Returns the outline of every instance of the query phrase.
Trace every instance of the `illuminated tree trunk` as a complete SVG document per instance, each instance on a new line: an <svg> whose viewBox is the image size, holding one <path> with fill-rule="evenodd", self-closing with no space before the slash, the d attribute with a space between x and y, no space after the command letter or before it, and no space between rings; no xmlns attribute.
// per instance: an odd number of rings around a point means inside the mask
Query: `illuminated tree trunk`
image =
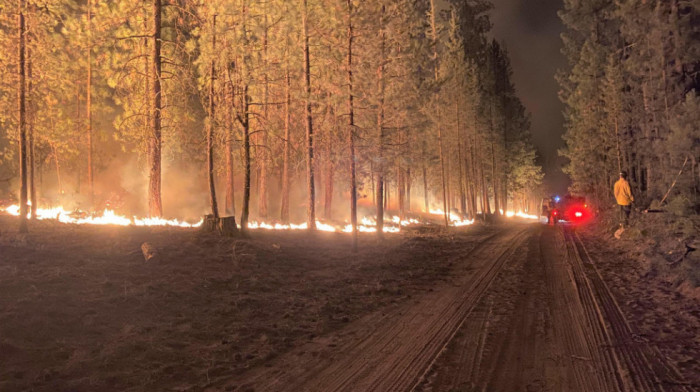
<svg viewBox="0 0 700 392"><path fill-rule="evenodd" d="M28 207L27 202L27 136L26 101L26 66L25 61L26 47L25 34L26 30L24 13L25 9L25 0L19 0L18 5L18 38L19 42L18 47L18 101L19 123L19 156L20 178L20 201L20 221L19 230L22 234L28 231L27 220Z"/></svg>
<svg viewBox="0 0 700 392"><path fill-rule="evenodd" d="M494 199L494 210L495 208L494 214L499 215L500 214L499 209L499 202L497 188L498 188L498 184L496 168L496 164L494 144L493 139L490 144L492 163L491 168L491 182L493 191Z"/></svg>
<svg viewBox="0 0 700 392"><path fill-rule="evenodd" d="M269 134L268 130L269 114L268 106L269 102L269 72L268 49L269 44L268 39L269 31L268 22L267 1L263 1L264 22L263 31L263 57L262 57L264 77L263 84L263 117L261 133L262 141L262 146L259 146L260 169L258 201L258 212L260 219L265 220L268 216L268 183L270 158L269 149Z"/></svg>
<svg viewBox="0 0 700 392"><path fill-rule="evenodd" d="M477 119L476 108L472 106L472 124L473 128L470 136L471 140L469 159L469 164L468 164L471 175L471 186L472 208L473 213L475 218L478 210L477 198L479 193L479 188L478 179L479 179L477 167L477 127Z"/></svg>
<svg viewBox="0 0 700 392"><path fill-rule="evenodd" d="M315 202L314 165L313 120L312 117L311 98L310 53L309 46L308 17L307 0L301 0L303 9L302 14L303 45L304 55L304 66L305 98L306 136L307 152L306 156L307 170L307 186L308 194L307 217L307 223L309 230L316 230Z"/></svg>
<svg viewBox="0 0 700 392"><path fill-rule="evenodd" d="M445 225L449 226L447 199L447 189L444 157L443 150L443 144L440 114L438 112L437 117L437 124L439 155L441 169L442 189L443 206ZM439 80L438 49L437 41L438 42L436 19L436 13L435 0L430 0L431 17L430 20L432 36L434 56L433 55L434 64L435 82L438 84Z"/></svg>
<svg viewBox="0 0 700 392"><path fill-rule="evenodd" d="M149 145L149 155L148 159L149 173L149 185L148 189L149 209L149 217L158 217L162 216L161 182L161 156L162 142L161 135L162 131L161 127L162 117L162 97L161 82L162 78L161 39L161 19L162 7L161 0L153 0L152 7L153 28L152 33L152 53L151 57L152 65L152 78L151 82L152 92L151 100L152 120L151 132L148 143Z"/></svg>
<svg viewBox="0 0 700 392"><path fill-rule="evenodd" d="M231 216L235 216L235 196L234 173L234 124L232 111L234 110L234 90L231 79L229 80L227 90L228 101L227 106L227 126L225 143L226 155L226 202L225 210L227 215Z"/></svg>
<svg viewBox="0 0 700 392"><path fill-rule="evenodd" d="M352 5L352 0L347 0L348 19L347 24L347 66L348 88L348 140L350 156L350 185L351 217L353 244L353 249L356 253L358 249L357 207L356 170L355 143L354 105L353 86L353 70L352 66L353 62L353 33L352 14L353 10Z"/></svg>
<svg viewBox="0 0 700 392"><path fill-rule="evenodd" d="M289 65L287 60L285 75L285 92L284 115L284 133L283 156L282 181L281 209L280 216L282 223L289 224L289 213L290 175L289 171L290 159L290 124L291 86Z"/></svg>
<svg viewBox="0 0 700 392"><path fill-rule="evenodd" d="M87 5L87 36L88 40L87 53L87 71L86 104L87 146L87 169L88 183L90 195L90 205L91 209L94 209L94 189L93 156L93 141L92 118L92 0L88 0Z"/></svg>
<svg viewBox="0 0 700 392"><path fill-rule="evenodd" d="M411 210L411 191L412 187L411 170L409 166L406 171L406 209L409 213Z"/></svg>
<svg viewBox="0 0 700 392"><path fill-rule="evenodd" d="M333 150L332 145L333 141L331 132L328 131L326 147L326 157L325 164L326 162L325 174L324 207L324 218L328 220L332 220L332 205L334 186L333 182L334 178L334 167L332 158Z"/></svg>
<svg viewBox="0 0 700 392"><path fill-rule="evenodd" d="M379 28L380 38L380 52L379 65L377 71L377 76L379 95L377 122L378 146L377 194L377 200L376 207L377 211L376 224L377 233L380 238L383 234L384 212L385 205L384 200L384 144L384 111L385 89L384 69L385 67L385 44L384 15L385 9L382 5Z"/></svg>
<svg viewBox="0 0 700 392"><path fill-rule="evenodd" d="M244 133L244 157L245 171L244 188L243 203L241 221L241 227L243 232L247 231L247 226L249 215L250 198L251 178L250 130L249 113L249 101L248 88L247 84L244 88L243 107L243 118L241 122Z"/></svg>
<svg viewBox="0 0 700 392"><path fill-rule="evenodd" d="M498 190L499 186L497 165L496 156L496 151L494 145L495 133L493 109L493 102L489 106L489 119L491 139L490 141L491 159L491 183L493 192L494 200L494 212L496 215L500 215L499 198L499 194Z"/></svg>
<svg viewBox="0 0 700 392"><path fill-rule="evenodd" d="M463 162L462 156L463 152L462 135L460 116L460 103L458 98L455 103L457 123L458 151L458 160L457 164L458 168L458 181L459 187L460 207L462 215L467 213L466 201L465 188L465 178L466 172L463 172L462 162Z"/></svg>
<svg viewBox="0 0 700 392"><path fill-rule="evenodd" d="M425 163L424 163L422 168L423 180L423 184L424 206L424 212L428 213L429 211L429 197L428 188L427 173L427 169Z"/></svg>
<svg viewBox="0 0 700 392"><path fill-rule="evenodd" d="M36 105L33 99L33 83L32 60L30 45L30 37L29 32L31 29L28 22L26 28L28 34L26 38L27 52L26 58L27 70L27 110L28 132L28 160L29 200L31 201L30 210L30 219L35 220L37 216L37 209L39 204L37 198L36 192L35 169L35 144L34 137L36 113Z"/></svg>
<svg viewBox="0 0 700 392"><path fill-rule="evenodd" d="M207 164L208 182L210 193L210 204L212 214L215 220L218 220L219 214L216 195L214 169L214 135L216 119L215 112L216 107L215 102L215 90L216 70L215 66L216 40L216 15L212 16L212 56L210 68L209 105L209 121L207 135Z"/></svg>
<svg viewBox="0 0 700 392"><path fill-rule="evenodd" d="M56 172L58 192L60 196L61 195L63 194L62 181L58 151L54 143L49 142L49 145L52 151L52 153L54 160Z"/></svg>
<svg viewBox="0 0 700 392"><path fill-rule="evenodd" d="M244 180L244 190L241 223L241 227L244 234L247 233L250 203L251 173L250 134L250 101L248 80L250 80L250 71L245 58L241 57L240 62L242 69L241 75L247 80L243 83L242 93L243 93L241 106L242 110L242 117L238 114L238 119L243 128L244 136L244 163L245 167ZM242 1L242 24L243 40L244 47L248 47L247 26L247 0Z"/></svg>

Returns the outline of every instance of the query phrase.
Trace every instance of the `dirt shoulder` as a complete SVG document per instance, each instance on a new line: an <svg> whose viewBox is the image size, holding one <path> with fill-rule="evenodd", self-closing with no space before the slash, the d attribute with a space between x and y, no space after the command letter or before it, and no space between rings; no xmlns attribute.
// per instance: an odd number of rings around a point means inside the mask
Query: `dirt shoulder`
<svg viewBox="0 0 700 392"><path fill-rule="evenodd" d="M657 347L690 385L700 387L700 307L700 294L695 275L700 273L699 250L685 254L685 244L693 239L676 226L678 221L662 215L649 217L620 240L615 239L607 230L593 226L578 231L584 241L601 274L617 301L628 322L638 334L637 339L642 343ZM684 219L680 225L693 224ZM651 220L663 220L667 222L656 222L649 224ZM662 233L664 227L668 230Z"/></svg>
<svg viewBox="0 0 700 392"><path fill-rule="evenodd" d="M35 222L28 236L15 235L16 219L0 215L0 353L0 390L73 391L110 390L200 390L223 378L230 379L255 368L263 367L280 355L380 309L389 310L432 290L433 286L450 279L455 257L494 233L497 229L476 226L448 233L428 231L389 236L381 243L371 235L361 236L361 251L352 255L348 236L330 233L290 233L254 232L252 240L231 240L201 235L193 230L70 226L49 222ZM156 259L145 263L140 247L147 241L159 252Z"/></svg>

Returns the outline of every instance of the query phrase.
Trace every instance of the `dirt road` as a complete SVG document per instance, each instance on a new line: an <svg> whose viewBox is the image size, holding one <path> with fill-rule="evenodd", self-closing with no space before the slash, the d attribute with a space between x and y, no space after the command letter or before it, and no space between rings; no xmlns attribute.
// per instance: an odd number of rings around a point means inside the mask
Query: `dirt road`
<svg viewBox="0 0 700 392"><path fill-rule="evenodd" d="M350 325L331 339L320 338L281 357L266 367L253 370L237 380L213 388L221 388L262 391L524 391L689 391L694 390L653 346L639 340L625 318L578 235L569 228L534 225L514 225L486 238L480 245L460 255L451 278L432 292L391 311L372 314Z"/></svg>

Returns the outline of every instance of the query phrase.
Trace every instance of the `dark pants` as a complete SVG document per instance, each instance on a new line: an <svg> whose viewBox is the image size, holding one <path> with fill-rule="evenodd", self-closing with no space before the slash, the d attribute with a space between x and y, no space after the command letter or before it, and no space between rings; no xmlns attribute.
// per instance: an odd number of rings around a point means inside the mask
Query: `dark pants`
<svg viewBox="0 0 700 392"><path fill-rule="evenodd" d="M631 205L620 205L620 224L626 227L629 223L629 218L631 211Z"/></svg>

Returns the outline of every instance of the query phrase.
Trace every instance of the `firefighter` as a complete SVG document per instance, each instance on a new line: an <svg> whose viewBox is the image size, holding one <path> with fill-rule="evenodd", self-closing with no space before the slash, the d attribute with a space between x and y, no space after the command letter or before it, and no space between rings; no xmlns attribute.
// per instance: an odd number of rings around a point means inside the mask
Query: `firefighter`
<svg viewBox="0 0 700 392"><path fill-rule="evenodd" d="M624 228L628 226L629 222L629 218L631 211L631 205L634 200L627 177L627 172L621 171L619 180L614 185L614 195L620 210L620 226Z"/></svg>

